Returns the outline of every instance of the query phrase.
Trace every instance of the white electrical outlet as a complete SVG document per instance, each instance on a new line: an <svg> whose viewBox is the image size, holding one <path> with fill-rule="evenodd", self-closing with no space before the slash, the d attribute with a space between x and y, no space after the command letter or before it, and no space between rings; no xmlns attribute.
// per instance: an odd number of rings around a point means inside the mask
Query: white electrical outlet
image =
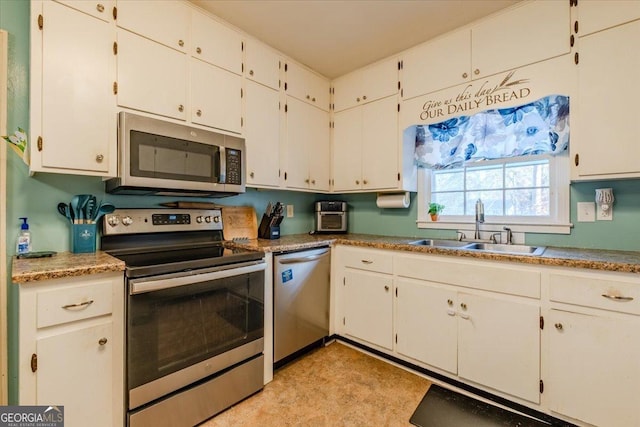
<svg viewBox="0 0 640 427"><path fill-rule="evenodd" d="M577 222L595 222L596 218L594 217L596 216L595 203L593 202L578 202L577 205Z"/></svg>
<svg viewBox="0 0 640 427"><path fill-rule="evenodd" d="M286 205L286 214L287 218L295 217L294 216L294 205Z"/></svg>

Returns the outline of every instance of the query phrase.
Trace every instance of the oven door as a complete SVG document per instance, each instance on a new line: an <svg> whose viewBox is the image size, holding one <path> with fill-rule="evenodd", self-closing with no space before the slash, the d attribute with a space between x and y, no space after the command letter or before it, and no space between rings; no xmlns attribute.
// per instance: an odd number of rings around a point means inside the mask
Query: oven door
<svg viewBox="0 0 640 427"><path fill-rule="evenodd" d="M265 262L261 262L221 267L139 279L128 280L127 331L127 385L129 393L129 409L133 409L257 355L262 354L264 347L264 278Z"/></svg>

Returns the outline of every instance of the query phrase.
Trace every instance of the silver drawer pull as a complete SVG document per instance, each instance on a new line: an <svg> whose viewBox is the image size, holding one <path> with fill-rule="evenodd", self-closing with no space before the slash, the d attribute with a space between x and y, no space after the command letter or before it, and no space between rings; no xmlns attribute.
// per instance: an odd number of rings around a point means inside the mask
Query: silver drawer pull
<svg viewBox="0 0 640 427"><path fill-rule="evenodd" d="M365 264L372 264L373 262L374 261L362 259L361 262Z"/></svg>
<svg viewBox="0 0 640 427"><path fill-rule="evenodd" d="M93 303L94 303L94 300L91 300L80 303L73 304L69 304L62 306L62 308L67 310L82 309L86 308Z"/></svg>
<svg viewBox="0 0 640 427"><path fill-rule="evenodd" d="M617 301L626 302L634 300L634 298L632 297L628 297L613 295L606 294L602 294L602 296L608 299L614 300Z"/></svg>
<svg viewBox="0 0 640 427"><path fill-rule="evenodd" d="M102 346L106 345L108 341L109 340L105 337L104 337L102 338L98 341L98 343L101 347Z"/></svg>

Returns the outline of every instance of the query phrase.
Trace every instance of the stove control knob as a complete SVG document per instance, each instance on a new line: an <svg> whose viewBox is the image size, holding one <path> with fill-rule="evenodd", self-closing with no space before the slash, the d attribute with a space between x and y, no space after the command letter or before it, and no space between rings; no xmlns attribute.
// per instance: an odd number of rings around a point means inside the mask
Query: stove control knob
<svg viewBox="0 0 640 427"><path fill-rule="evenodd" d="M130 216L126 216L122 218L122 223L124 226L128 226L132 224L133 224L133 220Z"/></svg>
<svg viewBox="0 0 640 427"><path fill-rule="evenodd" d="M219 223L220 221L220 216L215 216L214 215L213 220L215 223Z"/></svg>
<svg viewBox="0 0 640 427"><path fill-rule="evenodd" d="M111 227L116 227L120 222L119 217L114 215L108 217L107 222Z"/></svg>
<svg viewBox="0 0 640 427"><path fill-rule="evenodd" d="M201 216L197 216L196 218L196 222L198 223L202 223L203 221L203 217Z"/></svg>
<svg viewBox="0 0 640 427"><path fill-rule="evenodd" d="M211 223L212 219L212 217L210 216L206 216L205 219L206 223Z"/></svg>

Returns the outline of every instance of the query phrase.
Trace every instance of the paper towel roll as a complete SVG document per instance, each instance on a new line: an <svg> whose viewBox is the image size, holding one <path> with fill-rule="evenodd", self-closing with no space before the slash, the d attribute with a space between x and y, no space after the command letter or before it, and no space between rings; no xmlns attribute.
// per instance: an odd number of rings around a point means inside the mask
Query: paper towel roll
<svg viewBox="0 0 640 427"><path fill-rule="evenodd" d="M378 193L376 203L378 208L408 208L410 204L410 192L404 192L402 193Z"/></svg>

